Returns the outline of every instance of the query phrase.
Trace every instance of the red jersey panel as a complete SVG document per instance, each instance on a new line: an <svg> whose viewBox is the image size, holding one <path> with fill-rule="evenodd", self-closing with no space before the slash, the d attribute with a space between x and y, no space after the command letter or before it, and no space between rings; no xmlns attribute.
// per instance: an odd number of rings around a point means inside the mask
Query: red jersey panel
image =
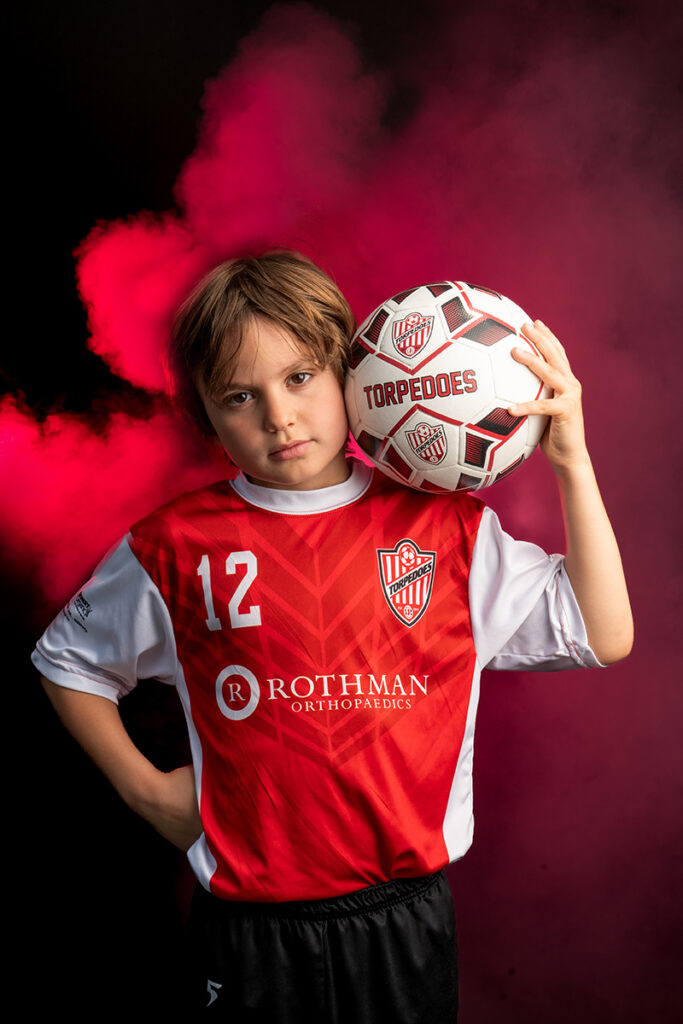
<svg viewBox="0 0 683 1024"><path fill-rule="evenodd" d="M132 531L132 550L161 593L170 614L186 688L184 697L191 733L201 749L200 802L208 858L216 864L210 883L215 895L234 900L322 899L394 878L428 874L449 862L442 829L467 721L476 662L468 602L469 567L483 506L473 496L456 494L440 502L376 477L362 500L314 514L276 512L249 504L226 482L186 495L137 524Z"/></svg>

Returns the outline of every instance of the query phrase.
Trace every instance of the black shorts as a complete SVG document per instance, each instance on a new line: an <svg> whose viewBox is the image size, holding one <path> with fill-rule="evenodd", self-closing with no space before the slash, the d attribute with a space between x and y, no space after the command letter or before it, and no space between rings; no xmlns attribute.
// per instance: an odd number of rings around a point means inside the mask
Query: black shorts
<svg viewBox="0 0 683 1024"><path fill-rule="evenodd" d="M216 898L198 886L193 901L188 934L194 966L191 1000L195 1016L238 1024L308 1024L446 1024L457 1019L457 974L455 926L451 891L443 871L430 877L389 882L333 899L275 904L229 902Z"/></svg>

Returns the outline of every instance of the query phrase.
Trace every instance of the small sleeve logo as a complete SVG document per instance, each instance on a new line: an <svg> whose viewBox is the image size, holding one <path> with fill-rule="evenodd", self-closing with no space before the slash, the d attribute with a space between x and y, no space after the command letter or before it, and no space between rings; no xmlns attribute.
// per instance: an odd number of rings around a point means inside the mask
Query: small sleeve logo
<svg viewBox="0 0 683 1024"><path fill-rule="evenodd" d="M83 632L87 633L86 620L92 611L92 607L81 591L73 598L69 602L64 609L64 613L67 619L74 625L80 628Z"/></svg>

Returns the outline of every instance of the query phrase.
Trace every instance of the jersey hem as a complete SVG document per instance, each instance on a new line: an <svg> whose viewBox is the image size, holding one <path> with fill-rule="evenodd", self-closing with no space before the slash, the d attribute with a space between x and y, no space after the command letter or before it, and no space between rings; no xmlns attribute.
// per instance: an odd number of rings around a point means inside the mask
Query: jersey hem
<svg viewBox="0 0 683 1024"><path fill-rule="evenodd" d="M40 673L51 682L62 687L101 696L117 704L120 697L131 691L120 682L113 682L94 675L61 666L52 661L36 647L31 656L31 661Z"/></svg>

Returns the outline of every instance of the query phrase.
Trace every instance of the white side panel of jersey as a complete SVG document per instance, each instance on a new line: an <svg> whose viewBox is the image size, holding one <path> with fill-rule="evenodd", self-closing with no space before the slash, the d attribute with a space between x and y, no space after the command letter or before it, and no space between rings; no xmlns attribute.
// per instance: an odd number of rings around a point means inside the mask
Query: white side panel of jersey
<svg viewBox="0 0 683 1024"><path fill-rule="evenodd" d="M201 813L201 800L203 757L200 740L192 717L191 704L182 666L180 666L176 685L186 718L195 780L195 786L198 805ZM199 882L206 890L210 892L210 880L217 868L217 864L206 842L205 834L203 833L187 851L187 858Z"/></svg>
<svg viewBox="0 0 683 1024"><path fill-rule="evenodd" d="M213 876L217 868L217 864L207 844L205 835L203 832L197 841L191 846L187 852L188 861L198 881L205 890L210 891L210 880Z"/></svg>
<svg viewBox="0 0 683 1024"><path fill-rule="evenodd" d="M472 784L475 722L480 690L480 667L477 661L475 666L464 735L450 792L443 827L443 835L450 862L462 858L473 842L474 821L473 814L473 788Z"/></svg>
<svg viewBox="0 0 683 1024"><path fill-rule="evenodd" d="M175 685L180 670L170 614L157 587L132 553L127 536L100 565L93 576L57 616L38 642L32 656L33 663L44 676L56 684L106 697L115 703L135 686L138 678L153 678Z"/></svg>
<svg viewBox="0 0 683 1024"><path fill-rule="evenodd" d="M548 555L535 544L515 540L503 531L497 516L491 509L485 508L474 547L469 583L470 609L475 647L480 664L489 669L552 671L580 667L599 667L600 663L589 646L582 617L560 555Z"/></svg>

